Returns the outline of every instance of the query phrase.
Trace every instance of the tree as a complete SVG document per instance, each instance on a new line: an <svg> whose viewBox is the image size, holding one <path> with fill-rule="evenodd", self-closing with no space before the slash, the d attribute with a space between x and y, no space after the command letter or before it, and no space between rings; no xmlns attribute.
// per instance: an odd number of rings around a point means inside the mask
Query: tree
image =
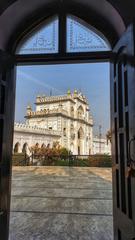
<svg viewBox="0 0 135 240"><path fill-rule="evenodd" d="M110 144L112 141L112 135L111 130L108 130L106 135L107 141L107 145L110 140Z"/></svg>

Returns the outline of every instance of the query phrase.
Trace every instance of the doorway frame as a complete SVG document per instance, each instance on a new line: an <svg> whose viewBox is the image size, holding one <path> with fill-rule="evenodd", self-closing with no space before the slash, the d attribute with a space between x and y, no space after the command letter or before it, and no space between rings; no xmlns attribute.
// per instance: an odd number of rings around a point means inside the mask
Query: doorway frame
<svg viewBox="0 0 135 240"><path fill-rule="evenodd" d="M11 61L13 65L12 67L15 71L16 66L41 65L64 64L91 63L106 62L110 62L112 52L110 51L100 52L93 52L67 53L66 50L66 16L71 13L69 12L65 12L63 13L62 11L58 14L59 18L59 43L63 43L59 45L59 49L58 53L54 54L37 54L19 55L15 54L15 50L19 43L20 39L17 39L17 40L11 51L11 55L9 53L9 57L11 56ZM12 173L11 168L12 161L11 160L11 154L9 159L8 157L8 163L6 167L7 169L7 175L6 173L7 182L10 186L10 189L7 189L6 195L8 195L7 199L8 201L8 205L6 211L7 217L7 221L4 227L4 223L1 224L3 224L3 228L6 228L6 231L9 231L9 220L10 208L11 186L11 177ZM28 32L28 30L22 35L25 36L31 30L38 24L41 23L41 19L40 22L36 23L30 27ZM11 123L7 123L11 126L12 124L12 131L10 127L10 129L9 133L11 137L13 135L13 122ZM11 84L13 80L15 82L15 74L11 79ZM14 114L15 107L15 103L14 103L12 109ZM7 240L7 236L5 239L5 237L1 240ZM2 187L6 189L6 185ZM47 18L53 17L51 16L50 15ZM15 84L14 85L14 92L15 90ZM46 19L42 19L42 23L44 20ZM8 232L6 232L6 235L8 235ZM5 64L6 66L6 62L5 60ZM64 39L64 41L61 40ZM53 15L54 17L54 12ZM56 12L55 15L57 14Z"/></svg>

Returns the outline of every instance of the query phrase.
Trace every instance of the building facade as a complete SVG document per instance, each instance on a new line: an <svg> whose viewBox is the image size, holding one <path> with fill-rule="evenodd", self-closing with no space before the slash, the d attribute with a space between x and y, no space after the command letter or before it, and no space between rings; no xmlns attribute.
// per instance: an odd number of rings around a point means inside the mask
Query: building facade
<svg viewBox="0 0 135 240"><path fill-rule="evenodd" d="M98 136L94 136L93 139L93 154L104 154L111 155L111 144L109 140L108 142L106 138L99 138Z"/></svg>
<svg viewBox="0 0 135 240"><path fill-rule="evenodd" d="M61 132L58 131L45 129L37 126L31 126L27 124L21 123L15 123L14 126L14 133L13 148L13 152L16 153L27 152L28 155L31 155L30 148L31 150L31 147L37 144L41 147L43 144L47 146L49 143L49 146L52 146L54 142L59 142L61 137Z"/></svg>
<svg viewBox="0 0 135 240"><path fill-rule="evenodd" d="M14 149L15 145L21 143L20 145L27 143L29 147L30 147L36 143L40 145L43 144L47 145L48 144L52 145L56 140L62 146L67 148L69 150L74 154L85 155L93 154L93 119L90 110L88 102L85 96L81 93L79 93L75 89L74 93L69 92L65 95L59 96L37 96L35 104L36 108L34 112L31 106L28 106L25 118L27 123L20 125L15 124L14 138Z"/></svg>

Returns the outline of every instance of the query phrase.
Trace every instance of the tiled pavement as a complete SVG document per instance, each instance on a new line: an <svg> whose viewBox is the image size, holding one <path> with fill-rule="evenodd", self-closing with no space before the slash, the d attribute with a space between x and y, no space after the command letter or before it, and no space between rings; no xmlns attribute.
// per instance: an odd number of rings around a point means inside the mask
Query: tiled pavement
<svg viewBox="0 0 135 240"><path fill-rule="evenodd" d="M60 167L13 167L12 188L12 198L10 224L10 240L112 240L113 223L112 212L112 192L111 173L111 169L100 168Z"/></svg>

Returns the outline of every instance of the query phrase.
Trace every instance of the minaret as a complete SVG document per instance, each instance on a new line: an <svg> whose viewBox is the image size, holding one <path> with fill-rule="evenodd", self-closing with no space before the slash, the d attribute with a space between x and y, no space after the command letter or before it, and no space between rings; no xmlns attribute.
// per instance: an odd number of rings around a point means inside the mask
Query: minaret
<svg viewBox="0 0 135 240"><path fill-rule="evenodd" d="M71 93L70 88L67 92L67 95L71 95Z"/></svg>
<svg viewBox="0 0 135 240"><path fill-rule="evenodd" d="M74 96L77 96L78 92L75 88L74 92Z"/></svg>
<svg viewBox="0 0 135 240"><path fill-rule="evenodd" d="M41 96L39 95L37 95L36 100L37 103L39 103L41 98Z"/></svg>
<svg viewBox="0 0 135 240"><path fill-rule="evenodd" d="M32 111L32 108L30 104L28 104L26 112L28 116Z"/></svg>

